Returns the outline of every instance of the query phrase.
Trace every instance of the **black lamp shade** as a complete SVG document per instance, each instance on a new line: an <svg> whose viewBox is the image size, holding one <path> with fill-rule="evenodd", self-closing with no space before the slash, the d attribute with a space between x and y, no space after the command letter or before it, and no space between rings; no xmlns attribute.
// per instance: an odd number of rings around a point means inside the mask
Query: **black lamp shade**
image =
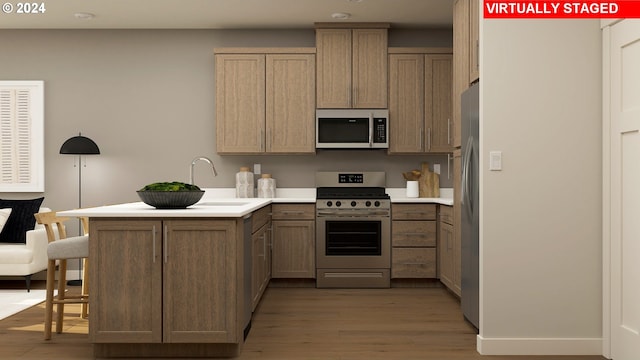
<svg viewBox="0 0 640 360"><path fill-rule="evenodd" d="M62 145L60 149L60 154L83 155L93 155L100 154L100 150L95 142L89 138L81 135L80 135L69 138Z"/></svg>

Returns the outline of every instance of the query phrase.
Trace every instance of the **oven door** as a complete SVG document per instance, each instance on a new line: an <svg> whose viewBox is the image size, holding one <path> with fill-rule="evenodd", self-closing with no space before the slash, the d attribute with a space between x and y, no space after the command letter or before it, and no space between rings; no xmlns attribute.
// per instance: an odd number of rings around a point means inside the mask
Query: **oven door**
<svg viewBox="0 0 640 360"><path fill-rule="evenodd" d="M338 215L328 216L318 215L316 226L316 259L318 268L363 269L390 269L390 220L388 216L378 216L356 215L342 216Z"/></svg>

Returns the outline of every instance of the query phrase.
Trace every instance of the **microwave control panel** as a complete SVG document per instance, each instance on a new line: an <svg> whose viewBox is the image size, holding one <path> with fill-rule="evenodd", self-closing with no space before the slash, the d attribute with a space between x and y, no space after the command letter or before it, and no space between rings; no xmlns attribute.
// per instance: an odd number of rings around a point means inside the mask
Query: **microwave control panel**
<svg viewBox="0 0 640 360"><path fill-rule="evenodd" d="M374 127L373 142L376 143L386 143L387 141L387 119L385 118L374 118L374 122L373 127Z"/></svg>

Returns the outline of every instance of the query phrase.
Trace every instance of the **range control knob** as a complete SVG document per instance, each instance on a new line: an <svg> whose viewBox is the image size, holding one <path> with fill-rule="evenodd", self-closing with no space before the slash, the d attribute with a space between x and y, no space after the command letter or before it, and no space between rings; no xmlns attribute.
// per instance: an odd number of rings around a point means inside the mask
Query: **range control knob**
<svg viewBox="0 0 640 360"><path fill-rule="evenodd" d="M379 207L380 206L380 202L379 201L375 201L374 204L375 207Z"/></svg>
<svg viewBox="0 0 640 360"><path fill-rule="evenodd" d="M326 205L329 207L331 207L333 205L332 201L327 201Z"/></svg>
<svg viewBox="0 0 640 360"><path fill-rule="evenodd" d="M365 204L368 208L369 207L371 206L371 201L366 201Z"/></svg>
<svg viewBox="0 0 640 360"><path fill-rule="evenodd" d="M336 201L336 206L339 207L342 205L341 202L342 201Z"/></svg>
<svg viewBox="0 0 640 360"><path fill-rule="evenodd" d="M357 201L352 201L351 204L352 207L355 207L357 203L355 202Z"/></svg>

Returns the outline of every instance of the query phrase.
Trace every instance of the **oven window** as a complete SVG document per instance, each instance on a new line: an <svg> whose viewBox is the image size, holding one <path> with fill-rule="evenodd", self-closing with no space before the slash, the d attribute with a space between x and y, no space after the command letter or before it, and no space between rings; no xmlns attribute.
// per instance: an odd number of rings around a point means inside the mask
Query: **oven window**
<svg viewBox="0 0 640 360"><path fill-rule="evenodd" d="M326 221L326 256L364 256L381 255L381 221Z"/></svg>
<svg viewBox="0 0 640 360"><path fill-rule="evenodd" d="M318 139L320 143L369 143L369 118L320 118L318 121Z"/></svg>

